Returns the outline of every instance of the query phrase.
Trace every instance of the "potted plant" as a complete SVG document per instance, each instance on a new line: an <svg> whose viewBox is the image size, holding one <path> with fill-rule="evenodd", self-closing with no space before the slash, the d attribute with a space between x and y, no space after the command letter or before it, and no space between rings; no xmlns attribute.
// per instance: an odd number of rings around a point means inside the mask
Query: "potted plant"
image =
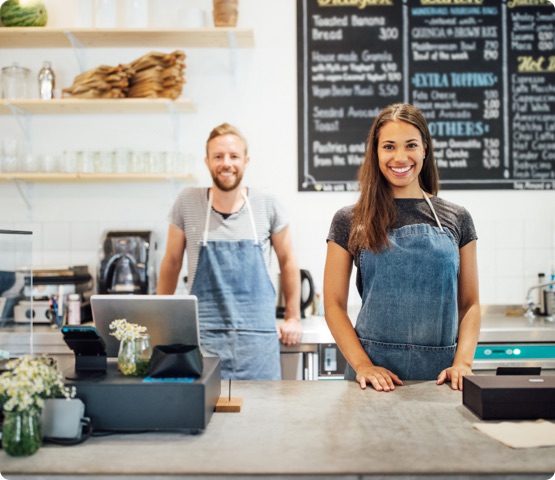
<svg viewBox="0 0 555 480"><path fill-rule="evenodd" d="M110 325L111 335L115 336L120 342L120 346L118 354L118 369L125 375L147 376L149 369L149 365L152 352L150 341L150 337L146 332L146 327L136 324L127 322L127 319L115 319Z"/></svg>
<svg viewBox="0 0 555 480"><path fill-rule="evenodd" d="M40 448L42 440L40 418L45 399L59 397L72 398L75 394L75 388L69 388L64 385L63 376L59 373L55 360L43 356L26 356L9 361L6 366L7 371L0 375L0 401L3 411L2 447L10 456L21 456L32 455Z"/></svg>

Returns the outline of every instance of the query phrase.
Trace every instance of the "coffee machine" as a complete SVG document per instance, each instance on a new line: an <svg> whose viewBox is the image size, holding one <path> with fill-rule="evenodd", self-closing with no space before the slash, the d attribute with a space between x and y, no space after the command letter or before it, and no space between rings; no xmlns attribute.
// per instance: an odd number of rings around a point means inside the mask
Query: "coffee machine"
<svg viewBox="0 0 555 480"><path fill-rule="evenodd" d="M153 231L107 231L102 235L99 256L99 265L97 274L98 294L154 294L156 290L156 276L155 253L157 249L157 243Z"/></svg>

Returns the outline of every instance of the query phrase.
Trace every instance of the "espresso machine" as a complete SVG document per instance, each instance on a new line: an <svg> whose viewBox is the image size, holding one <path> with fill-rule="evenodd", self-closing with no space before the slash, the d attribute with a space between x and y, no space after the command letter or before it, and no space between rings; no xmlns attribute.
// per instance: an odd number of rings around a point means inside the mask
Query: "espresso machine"
<svg viewBox="0 0 555 480"><path fill-rule="evenodd" d="M77 294L79 299L80 317L82 322L86 322L92 319L90 307L90 297L93 292L93 279L86 265L74 266L59 265L61 266L46 266L35 268L31 271L28 267L20 267L15 272L15 280L13 286L1 295L11 299L15 298L17 301L13 308L14 323L52 324L53 318L52 299L56 299L59 314L62 318L66 314L65 306L68 299L72 294ZM4 312L4 316L10 316L10 312Z"/></svg>
<svg viewBox="0 0 555 480"><path fill-rule="evenodd" d="M98 294L155 294L156 288L156 276L155 253L157 249L157 243L153 231L107 231L102 235L99 256L99 265L97 274Z"/></svg>

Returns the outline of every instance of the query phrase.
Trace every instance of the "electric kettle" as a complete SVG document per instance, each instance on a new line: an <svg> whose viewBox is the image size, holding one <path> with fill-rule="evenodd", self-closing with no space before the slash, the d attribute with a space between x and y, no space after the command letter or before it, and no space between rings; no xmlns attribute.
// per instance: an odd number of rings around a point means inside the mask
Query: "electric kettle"
<svg viewBox="0 0 555 480"><path fill-rule="evenodd" d="M300 304L301 318L306 318L305 311L312 303L314 296L314 285L312 277L309 271L305 270L300 270L301 280L301 300ZM281 286L281 280L278 274L277 288L276 318L285 318L285 300Z"/></svg>

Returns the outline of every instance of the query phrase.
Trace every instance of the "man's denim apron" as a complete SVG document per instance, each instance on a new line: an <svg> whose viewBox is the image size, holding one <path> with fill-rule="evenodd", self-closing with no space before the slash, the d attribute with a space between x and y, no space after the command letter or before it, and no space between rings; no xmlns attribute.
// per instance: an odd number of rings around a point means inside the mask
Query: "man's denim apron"
<svg viewBox="0 0 555 480"><path fill-rule="evenodd" d="M368 250L361 251L360 265L363 288L362 306L354 328L363 347L374 365L386 368L396 374L403 380L435 380L441 371L451 366L455 356L458 326L457 287L460 260L458 248L449 231L443 228L429 199L423 191L424 198L429 205L439 227L422 224L404 226L389 233L390 247L377 254ZM344 378L355 381L357 375L351 366L347 365Z"/></svg>
<svg viewBox="0 0 555 480"><path fill-rule="evenodd" d="M276 328L276 293L265 266L261 245L259 243L249 202L247 196L243 193L254 234L254 240L226 241L208 241L208 231L210 214L212 209L212 196L209 197L204 236L200 250L196 273L191 292L198 297L201 348L207 353L219 356L221 360L221 379L277 380L281 379L279 344Z"/></svg>

